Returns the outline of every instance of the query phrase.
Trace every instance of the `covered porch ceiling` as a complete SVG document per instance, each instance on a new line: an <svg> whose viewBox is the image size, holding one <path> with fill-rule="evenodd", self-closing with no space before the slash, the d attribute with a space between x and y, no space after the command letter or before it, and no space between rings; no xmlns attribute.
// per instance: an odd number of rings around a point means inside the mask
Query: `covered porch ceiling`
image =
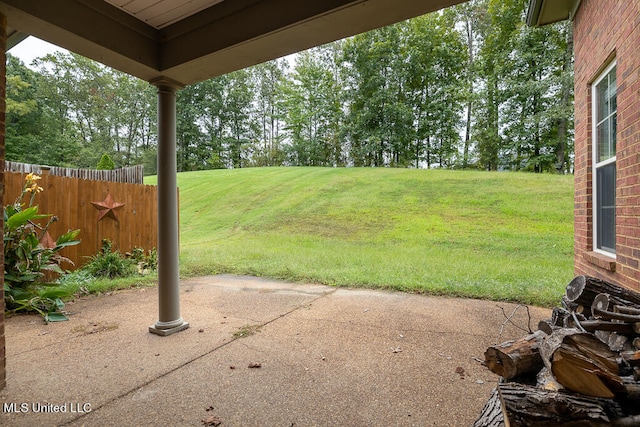
<svg viewBox="0 0 640 427"><path fill-rule="evenodd" d="M8 20L9 48L29 34L147 81L163 78L172 80L181 85L187 85L336 40L460 3L465 0L0 0L0 11Z"/></svg>

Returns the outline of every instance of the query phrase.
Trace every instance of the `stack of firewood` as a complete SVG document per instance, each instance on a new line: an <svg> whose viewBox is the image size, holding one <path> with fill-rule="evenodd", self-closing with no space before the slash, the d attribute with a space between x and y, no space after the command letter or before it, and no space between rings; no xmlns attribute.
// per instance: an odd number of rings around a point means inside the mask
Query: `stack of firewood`
<svg viewBox="0 0 640 427"><path fill-rule="evenodd" d="M640 294L593 277L577 276L568 284L561 306L553 310L551 319L541 321L536 331L520 339L489 347L486 351L484 364L494 373L501 377L473 427L524 426L640 426Z"/></svg>

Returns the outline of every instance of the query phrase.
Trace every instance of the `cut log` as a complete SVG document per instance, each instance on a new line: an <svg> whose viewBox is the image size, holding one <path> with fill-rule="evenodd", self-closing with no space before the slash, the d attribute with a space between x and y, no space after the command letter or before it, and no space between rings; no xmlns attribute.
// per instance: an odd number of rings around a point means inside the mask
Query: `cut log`
<svg viewBox="0 0 640 427"><path fill-rule="evenodd" d="M611 320L619 320L623 322L632 323L640 323L640 315L631 314L627 314L619 312L616 312L601 310L597 308L593 308L593 313L594 317L599 318Z"/></svg>
<svg viewBox="0 0 640 427"><path fill-rule="evenodd" d="M479 417L477 418L472 427L505 427L501 401L497 389L493 389L489 398L485 404Z"/></svg>
<svg viewBox="0 0 640 427"><path fill-rule="evenodd" d="M611 426L611 416L618 412L615 402L586 396L541 390L527 385L516 383L506 383L497 385L502 405L506 427L522 426L553 427L561 425L566 426Z"/></svg>
<svg viewBox="0 0 640 427"><path fill-rule="evenodd" d="M633 351L629 352L621 352L620 354L624 361L626 361L630 366L635 367L639 367L640 365L640 351Z"/></svg>
<svg viewBox="0 0 640 427"><path fill-rule="evenodd" d="M606 293L601 293L596 295L592 303L592 312L594 309L620 313L640 315L640 307L630 301L625 300L615 296L610 295Z"/></svg>
<svg viewBox="0 0 640 427"><path fill-rule="evenodd" d="M555 332L544 339L540 347L540 354L545 365L562 385L569 390L590 396L606 398L613 398L616 391L620 389L623 381L618 376L619 370L616 358L617 353L611 351L608 347L592 334L582 332L576 329L562 329Z"/></svg>
<svg viewBox="0 0 640 427"><path fill-rule="evenodd" d="M524 374L538 371L544 366L539 351L540 343L547 334L543 331L539 330L518 340L506 342L499 345L489 347L484 353L485 359L485 364L488 368L492 372L508 380Z"/></svg>
<svg viewBox="0 0 640 427"><path fill-rule="evenodd" d="M552 333L552 332L561 327L553 325L551 319L544 319L539 321L537 328L542 331L548 335Z"/></svg>
<svg viewBox="0 0 640 427"><path fill-rule="evenodd" d="M627 306L619 305L615 305L613 311L615 312L629 314L633 314L640 315L640 308L636 308Z"/></svg>
<svg viewBox="0 0 640 427"><path fill-rule="evenodd" d="M624 301L621 305L626 305L640 307L640 294L625 288L593 277L585 276L577 276L566 286L566 298L569 302L584 306L590 307L598 294L603 293L609 294L610 297L615 297L619 302Z"/></svg>
<svg viewBox="0 0 640 427"><path fill-rule="evenodd" d="M557 307L554 307L552 311L551 320L551 324L555 326L563 326L565 318L570 315L569 311L565 309Z"/></svg>
<svg viewBox="0 0 640 427"><path fill-rule="evenodd" d="M623 378L623 392L619 394L618 398L624 401L627 405L631 405L635 410L636 415L639 411L638 404L640 401L640 383L636 382L633 376Z"/></svg>
<svg viewBox="0 0 640 427"><path fill-rule="evenodd" d="M588 332L603 331L612 332L616 332L622 334L635 334L634 325L630 323L616 322L611 322L604 320L587 320L580 322L580 326Z"/></svg>
<svg viewBox="0 0 640 427"><path fill-rule="evenodd" d="M622 334L619 334L613 331L609 336L608 341L605 343L608 345L609 349L615 352L619 352L623 350L625 346L629 339L628 337Z"/></svg>
<svg viewBox="0 0 640 427"><path fill-rule="evenodd" d="M604 293L600 293L595 296L592 303L592 309L596 309L600 310L605 311L609 310L610 307L612 307L609 294Z"/></svg>
<svg viewBox="0 0 640 427"><path fill-rule="evenodd" d="M580 328L580 326L582 322L587 320L587 318L583 315L579 313L573 312L571 314L564 319L564 325L562 325L566 328Z"/></svg>
<svg viewBox="0 0 640 427"><path fill-rule="evenodd" d="M565 389L555 378L547 368L543 367L537 375L536 378L536 387L548 391L557 391Z"/></svg>

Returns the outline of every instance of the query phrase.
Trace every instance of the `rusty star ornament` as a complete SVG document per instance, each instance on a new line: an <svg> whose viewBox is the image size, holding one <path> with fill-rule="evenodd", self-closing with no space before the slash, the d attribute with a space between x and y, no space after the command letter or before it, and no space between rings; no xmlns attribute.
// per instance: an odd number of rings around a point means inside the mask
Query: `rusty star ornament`
<svg viewBox="0 0 640 427"><path fill-rule="evenodd" d="M99 210L98 217L98 221L102 220L105 217L109 217L118 222L119 220L116 210L126 205L115 201L109 192L106 197L103 201L94 202L92 201L91 203L95 208Z"/></svg>

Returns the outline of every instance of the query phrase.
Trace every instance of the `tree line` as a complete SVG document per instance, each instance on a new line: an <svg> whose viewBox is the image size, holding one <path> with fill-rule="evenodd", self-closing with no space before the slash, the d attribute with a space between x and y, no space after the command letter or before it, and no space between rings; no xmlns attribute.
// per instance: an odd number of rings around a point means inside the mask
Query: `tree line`
<svg viewBox="0 0 640 427"><path fill-rule="evenodd" d="M524 24L528 0L473 0L464 4L308 50L289 58L275 60L191 85L177 92L177 162L179 171L278 165L321 166L433 167L571 173L573 152L573 61L571 25L566 23L531 29ZM157 99L153 86L73 53L59 53L36 59L30 68L9 54L7 64L7 115L6 158L13 161L75 167L94 167L102 155L108 153L119 167L144 163L146 172L155 174Z"/></svg>

